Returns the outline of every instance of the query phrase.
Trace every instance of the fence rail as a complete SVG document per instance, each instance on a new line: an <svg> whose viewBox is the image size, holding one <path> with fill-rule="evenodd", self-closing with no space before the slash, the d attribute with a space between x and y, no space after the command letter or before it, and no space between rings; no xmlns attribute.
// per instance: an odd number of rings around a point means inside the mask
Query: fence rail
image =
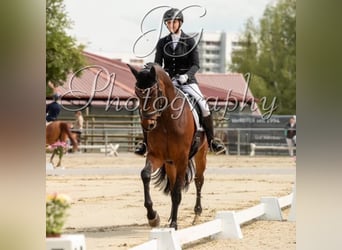
<svg viewBox="0 0 342 250"><path fill-rule="evenodd" d="M236 155L248 155L252 156L257 155L288 155L288 147L284 136L277 136L275 140L260 140L256 141L251 139L248 133L261 134L266 138L270 137L274 139L272 134L276 132L284 133L284 129L248 129L242 128L240 129L218 128L214 130L218 135L223 132L227 134L235 134L235 139L231 140L228 136L218 137L227 147L227 154ZM143 137L141 126L133 127L121 127L97 128L90 128L82 130L81 139L81 145L99 145L120 144L120 150L125 151L132 152L137 144L142 141ZM86 152L94 152L95 149L86 149Z"/></svg>
<svg viewBox="0 0 342 250"><path fill-rule="evenodd" d="M216 218L211 221L176 231L172 228L162 228L152 229L150 232L150 240L140 245L131 248L131 250L162 250L166 249L173 250L181 250L182 245L210 236L217 238L229 238L242 239L243 237L241 230L241 225L255 219L264 220L274 220L281 221L283 220L282 213L282 209L286 207L291 206L291 213L294 208L292 207L295 203L295 188L294 192L288 195L279 198L275 197L265 197L261 198L261 203L249 208L235 212L236 211L221 211L217 212Z"/></svg>
<svg viewBox="0 0 342 250"><path fill-rule="evenodd" d="M249 127L233 128L228 127L228 122L222 123L222 121L214 121L215 129L215 137L219 138L227 147L227 154L236 155L288 155L287 149L287 145L284 133L284 128L253 128ZM85 117L85 125L81 137L81 145L97 145L120 144L120 150L125 151L132 152L137 144L143 139L142 131L140 123L140 119L138 115L126 115L114 116L98 115L94 116L90 115ZM60 118L67 121L72 122L74 121L70 118ZM97 149L91 149L87 148L85 152L92 152Z"/></svg>

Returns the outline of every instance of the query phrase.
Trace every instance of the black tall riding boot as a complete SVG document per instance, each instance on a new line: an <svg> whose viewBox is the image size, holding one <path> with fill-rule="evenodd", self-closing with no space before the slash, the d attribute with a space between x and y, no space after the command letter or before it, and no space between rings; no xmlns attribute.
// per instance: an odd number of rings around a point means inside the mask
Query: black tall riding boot
<svg viewBox="0 0 342 250"><path fill-rule="evenodd" d="M218 154L225 152L225 146L214 140L214 135L213 122L212 115L210 115L206 117L203 117L203 126L205 130L209 147L210 149Z"/></svg>
<svg viewBox="0 0 342 250"><path fill-rule="evenodd" d="M143 133L143 143L138 144L136 148L135 149L134 153L140 155L144 155L146 153L147 149L147 135L145 131Z"/></svg>

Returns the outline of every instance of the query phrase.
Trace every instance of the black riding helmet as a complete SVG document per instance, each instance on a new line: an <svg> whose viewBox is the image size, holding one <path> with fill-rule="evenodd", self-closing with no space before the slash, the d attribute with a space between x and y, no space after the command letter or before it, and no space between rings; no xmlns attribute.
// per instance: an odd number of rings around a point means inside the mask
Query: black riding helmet
<svg viewBox="0 0 342 250"><path fill-rule="evenodd" d="M173 20L181 20L179 21L184 22L183 14L182 13L179 9L173 8L172 8L168 10L164 13L163 20L165 24L166 21Z"/></svg>

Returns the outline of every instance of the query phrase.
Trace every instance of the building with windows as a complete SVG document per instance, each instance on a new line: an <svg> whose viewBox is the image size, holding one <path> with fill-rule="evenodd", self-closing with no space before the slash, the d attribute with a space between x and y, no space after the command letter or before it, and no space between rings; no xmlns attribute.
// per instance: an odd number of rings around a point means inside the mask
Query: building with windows
<svg viewBox="0 0 342 250"><path fill-rule="evenodd" d="M200 68L199 73L226 73L226 34L223 32L210 32L206 33L204 32L202 36L201 40L198 46L200 64Z"/></svg>

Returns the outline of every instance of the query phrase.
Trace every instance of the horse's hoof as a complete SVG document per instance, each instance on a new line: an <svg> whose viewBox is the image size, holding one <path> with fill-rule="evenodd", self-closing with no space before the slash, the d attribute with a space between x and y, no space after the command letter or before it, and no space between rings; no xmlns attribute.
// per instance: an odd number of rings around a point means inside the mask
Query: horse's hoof
<svg viewBox="0 0 342 250"><path fill-rule="evenodd" d="M176 231L178 227L177 225L177 222L173 221L171 222L169 227L172 228L174 228Z"/></svg>
<svg viewBox="0 0 342 250"><path fill-rule="evenodd" d="M202 207L200 206L195 206L194 209L195 215L200 216L202 212Z"/></svg>
<svg viewBox="0 0 342 250"><path fill-rule="evenodd" d="M157 212L156 215L154 219L149 219L148 221L150 226L153 227L158 227L160 224L160 218Z"/></svg>
<svg viewBox="0 0 342 250"><path fill-rule="evenodd" d="M197 214L196 214L193 220L192 225L194 225L198 223L199 219L200 216Z"/></svg>

